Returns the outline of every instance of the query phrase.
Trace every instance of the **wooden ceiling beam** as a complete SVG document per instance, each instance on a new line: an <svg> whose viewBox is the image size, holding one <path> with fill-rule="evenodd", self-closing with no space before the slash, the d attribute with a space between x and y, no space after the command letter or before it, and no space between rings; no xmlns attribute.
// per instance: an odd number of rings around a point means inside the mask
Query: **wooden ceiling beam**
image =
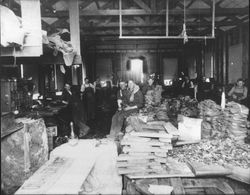
<svg viewBox="0 0 250 195"><path fill-rule="evenodd" d="M88 6L94 1L92 0L84 0L83 2L82 0L80 4L79 2L79 6L80 10L82 10L86 8Z"/></svg>
<svg viewBox="0 0 250 195"><path fill-rule="evenodd" d="M185 7L188 8L197 0L191 0L187 6Z"/></svg>
<svg viewBox="0 0 250 195"><path fill-rule="evenodd" d="M156 0L151 0L150 2L151 8L152 10L156 10Z"/></svg>
<svg viewBox="0 0 250 195"><path fill-rule="evenodd" d="M108 0L110 1L106 1L108 2L106 3L99 8L99 9L103 9L104 10L111 7L114 8L114 1L112 0Z"/></svg>
<svg viewBox="0 0 250 195"><path fill-rule="evenodd" d="M213 4L213 0L202 0L203 2L212 8Z"/></svg>
<svg viewBox="0 0 250 195"><path fill-rule="evenodd" d="M220 8L220 4L226 0L219 0L215 5L216 8Z"/></svg>
<svg viewBox="0 0 250 195"><path fill-rule="evenodd" d="M150 13L151 11L150 7L144 2L142 1L144 0L133 0L134 2L147 12Z"/></svg>
<svg viewBox="0 0 250 195"><path fill-rule="evenodd" d="M164 15L166 14L166 10L152 10L149 12L146 11L141 9L125 9L127 10L122 10L122 12L123 16L127 16L146 15ZM114 9L112 10L81 10L80 15L81 16L103 16L101 17L108 16L118 16L119 14L119 10ZM239 15L248 14L249 14L249 9L247 8L221 8L216 10L216 16ZM207 8L209 9L204 8L206 9L190 9L186 10L186 14L191 15L203 15L208 16L212 15L211 10L211 9ZM43 17L67 17L69 12L65 11L57 11L56 14L46 13L48 14L43 15ZM183 14L183 10L169 10L169 14L174 15L181 15Z"/></svg>
<svg viewBox="0 0 250 195"><path fill-rule="evenodd" d="M134 28L138 27L142 28L155 27L161 27L159 28L165 27L166 24L163 22L158 22L156 23L132 23L128 24L128 23L123 24L123 28ZM88 30L88 28L95 29L102 29L117 28L119 27L119 23L117 22L113 22L106 24L100 23L102 24L92 25L82 25L81 23L81 28L82 26L84 30ZM197 22L186 22L187 27L191 26L194 27L201 27L212 26L212 22L211 22L204 20L204 21L199 23ZM238 21L230 22L232 21L225 21L221 22L217 22L216 21L215 26L228 26L235 25L239 23ZM171 27L178 26L182 27L183 23L184 22L176 22L172 23L169 23L170 28Z"/></svg>
<svg viewBox="0 0 250 195"><path fill-rule="evenodd" d="M94 0L95 3L98 9L100 9L100 6L98 0Z"/></svg>

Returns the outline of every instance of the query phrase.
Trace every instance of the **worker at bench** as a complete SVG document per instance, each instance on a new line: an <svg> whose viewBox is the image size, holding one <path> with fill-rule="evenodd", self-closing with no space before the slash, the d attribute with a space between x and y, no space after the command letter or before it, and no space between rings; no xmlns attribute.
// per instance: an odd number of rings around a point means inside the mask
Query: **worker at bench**
<svg viewBox="0 0 250 195"><path fill-rule="evenodd" d="M138 85L137 85L133 82L135 81L129 80L127 89L126 90L126 85L124 86L121 82L120 85L121 91L118 92L118 110L112 118L112 122L111 126L110 133L108 136L109 138L114 139L114 140L118 138L118 135L122 128L124 120L133 113L135 113L139 111L139 109L143 107L143 95Z"/></svg>

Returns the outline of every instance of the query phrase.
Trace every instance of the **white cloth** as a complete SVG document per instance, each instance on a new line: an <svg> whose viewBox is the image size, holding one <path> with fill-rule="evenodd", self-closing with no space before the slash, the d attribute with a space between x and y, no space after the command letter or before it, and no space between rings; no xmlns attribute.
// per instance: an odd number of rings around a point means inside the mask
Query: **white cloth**
<svg viewBox="0 0 250 195"><path fill-rule="evenodd" d="M62 40L59 34L57 33L58 34L54 34L48 37L49 42L51 43L53 48L57 51L61 51L63 55L64 61L66 66L71 66L74 60L76 53L76 52L73 47L71 43L66 41Z"/></svg>
<svg viewBox="0 0 250 195"><path fill-rule="evenodd" d="M24 42L24 39L26 34L22 27L21 23L17 16L14 14L15 13L6 7L0 5L0 9L1 27L1 45L5 47L9 46L14 43L15 44L19 44L17 45L23 46Z"/></svg>

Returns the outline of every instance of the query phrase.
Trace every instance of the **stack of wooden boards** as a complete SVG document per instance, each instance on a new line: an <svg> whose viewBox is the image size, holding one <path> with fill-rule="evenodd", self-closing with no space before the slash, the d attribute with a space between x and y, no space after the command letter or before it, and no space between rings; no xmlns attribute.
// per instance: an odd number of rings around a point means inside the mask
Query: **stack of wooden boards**
<svg viewBox="0 0 250 195"><path fill-rule="evenodd" d="M63 144L53 150L50 154L50 159L42 166L28 179L24 183L15 194L67 194L121 194L122 188L122 178L117 173L116 167L117 149L116 145L113 141L102 139L103 140L89 139L80 139L77 145L73 146L68 143Z"/></svg>
<svg viewBox="0 0 250 195"><path fill-rule="evenodd" d="M171 139L178 137L178 131L171 123L167 123L162 121L154 121L142 125L138 131L135 129L125 134L121 142L123 154L119 154L117 161L118 173L126 175L134 178L138 176L139 177L146 177L152 175L168 174L167 168L167 155L168 151L172 150L172 146Z"/></svg>

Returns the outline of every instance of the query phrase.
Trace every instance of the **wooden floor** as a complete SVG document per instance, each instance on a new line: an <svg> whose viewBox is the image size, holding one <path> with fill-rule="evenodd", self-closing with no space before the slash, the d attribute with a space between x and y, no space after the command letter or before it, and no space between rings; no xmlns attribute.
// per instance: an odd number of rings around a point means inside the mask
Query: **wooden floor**
<svg viewBox="0 0 250 195"><path fill-rule="evenodd" d="M191 195L195 194L200 195L230 194L241 195L246 194L246 195L250 194L250 185L245 184L231 179L221 177L215 178L172 178L150 179L138 179L133 181L124 176L124 187L123 194L152 194L148 190L149 184L160 185L166 185L173 186L174 190L173 190L172 194L176 195L181 194Z"/></svg>

